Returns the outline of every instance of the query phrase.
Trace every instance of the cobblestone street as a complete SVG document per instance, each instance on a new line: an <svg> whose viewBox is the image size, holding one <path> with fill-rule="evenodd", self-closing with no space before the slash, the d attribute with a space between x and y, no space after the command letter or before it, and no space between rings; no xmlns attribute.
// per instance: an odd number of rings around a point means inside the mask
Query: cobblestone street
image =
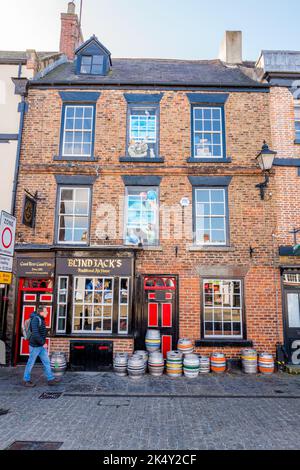
<svg viewBox="0 0 300 470"><path fill-rule="evenodd" d="M300 449L300 377L279 373L270 377L245 375L238 371L232 371L222 376L202 376L195 380L182 379L171 379L166 376L157 379L148 375L140 380L116 377L113 373L66 373L61 386L47 387L41 368L36 368L33 378L38 387L26 390L21 384L23 368L14 369L0 368L0 410L9 410L7 414L0 414L0 449L5 449L15 441L53 441L62 443L60 449L110 450L162 449L173 450L233 449ZM40 399L44 392L56 392L60 394L57 399Z"/></svg>

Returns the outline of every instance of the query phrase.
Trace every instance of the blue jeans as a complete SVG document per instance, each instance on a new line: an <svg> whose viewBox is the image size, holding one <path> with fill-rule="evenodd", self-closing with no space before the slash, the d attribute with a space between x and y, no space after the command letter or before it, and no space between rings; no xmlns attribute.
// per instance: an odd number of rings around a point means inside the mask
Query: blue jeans
<svg viewBox="0 0 300 470"><path fill-rule="evenodd" d="M31 377L31 372L37 358L40 357L44 367L44 372L47 379L49 381L54 379L54 376L51 370L49 357L47 351L44 347L35 347L29 346L30 355L29 356L28 362L27 362L24 374L24 380L25 382L29 382Z"/></svg>

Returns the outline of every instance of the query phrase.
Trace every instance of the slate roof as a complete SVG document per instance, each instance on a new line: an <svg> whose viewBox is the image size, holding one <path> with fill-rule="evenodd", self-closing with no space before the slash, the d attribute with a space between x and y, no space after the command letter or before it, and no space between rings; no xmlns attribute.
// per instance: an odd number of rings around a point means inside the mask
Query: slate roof
<svg viewBox="0 0 300 470"><path fill-rule="evenodd" d="M4 64L7 60L7 63L22 62L26 62L27 58L26 53L26 51L4 51L0 50L0 61ZM39 51L41 52L37 52L38 58L40 59L44 59L52 56L58 54L58 52Z"/></svg>
<svg viewBox="0 0 300 470"><path fill-rule="evenodd" d="M121 59L112 59L112 67L107 76L83 75L76 75L75 70L75 63L67 62L57 67L42 78L31 80L31 84L41 85L76 84L119 85L150 85L195 86L250 87L260 88L267 86L254 80L242 72L242 70L238 67L227 66L219 60L204 60L200 61L194 60L158 59L147 59L123 58Z"/></svg>

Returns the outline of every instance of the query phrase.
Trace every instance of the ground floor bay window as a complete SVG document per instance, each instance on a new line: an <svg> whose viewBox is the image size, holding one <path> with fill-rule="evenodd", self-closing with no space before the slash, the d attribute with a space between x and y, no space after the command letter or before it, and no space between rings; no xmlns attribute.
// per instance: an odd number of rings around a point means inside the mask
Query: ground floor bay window
<svg viewBox="0 0 300 470"><path fill-rule="evenodd" d="M202 324L203 338L209 338L214 339L221 338L230 339L236 338L243 339L243 311L242 288L242 284L241 280L209 279L203 279L203 297Z"/></svg>
<svg viewBox="0 0 300 470"><path fill-rule="evenodd" d="M126 335L129 333L130 311L130 277L76 277L62 276L58 278L56 334L77 334ZM67 318L68 314L71 327L69 333L67 330ZM69 293L70 299L67 298Z"/></svg>

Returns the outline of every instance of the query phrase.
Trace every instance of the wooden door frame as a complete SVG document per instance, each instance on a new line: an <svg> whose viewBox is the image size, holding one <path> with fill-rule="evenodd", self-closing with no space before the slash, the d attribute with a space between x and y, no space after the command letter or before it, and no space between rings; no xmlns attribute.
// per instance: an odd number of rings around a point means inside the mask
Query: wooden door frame
<svg viewBox="0 0 300 470"><path fill-rule="evenodd" d="M283 330L284 344L286 351L288 355L288 364L292 364L291 360L291 356L292 356L290 348L291 338L288 334L289 327L288 316L287 295L290 293L298 293L298 294L300 298L300 286L296 287L297 286L284 286L283 284L282 294L282 298L283 302L282 303L283 307L282 311L283 315ZM300 342L300 334L299 337L294 339L298 339ZM299 330L300 332L300 327Z"/></svg>
<svg viewBox="0 0 300 470"><path fill-rule="evenodd" d="M177 343L179 336L179 317L180 319L179 310L179 274L164 274L152 273L148 274L146 273L144 274L140 274L136 276L138 285L136 287L135 291L138 295L136 313L135 333L134 336L135 349L140 349L142 341L141 336L144 316L145 314L145 306L146 304L144 294L145 294L144 287L144 281L145 277L165 277L170 278L172 277L176 279L175 299L175 325L173 326L175 333L175 342Z"/></svg>

